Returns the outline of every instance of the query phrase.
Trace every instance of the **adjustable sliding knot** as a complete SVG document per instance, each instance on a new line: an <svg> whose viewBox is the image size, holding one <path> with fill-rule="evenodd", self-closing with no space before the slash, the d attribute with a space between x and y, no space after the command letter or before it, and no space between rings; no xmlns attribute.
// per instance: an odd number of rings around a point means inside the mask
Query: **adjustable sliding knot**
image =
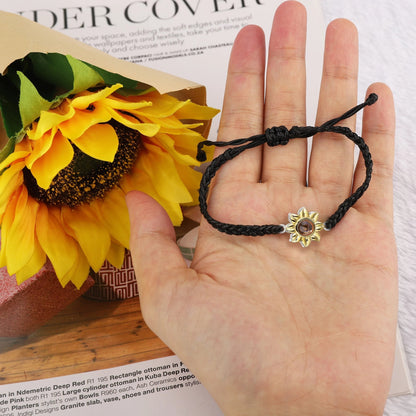
<svg viewBox="0 0 416 416"><path fill-rule="evenodd" d="M288 129L284 126L278 126L280 127L273 126L275 127L267 128L265 131L265 136L266 142L268 146L273 147L279 145L286 145L292 137Z"/></svg>
<svg viewBox="0 0 416 416"><path fill-rule="evenodd" d="M197 160L202 162L206 160L206 155L202 147L206 146L227 147L225 151L214 159L208 167L203 175L200 186L199 195L200 210L207 221L215 228L222 232L233 235L259 236L269 234L290 233L290 242L299 242L305 247L309 245L311 241L320 239L319 232L323 229L329 231L341 220L346 213L364 193L368 187L371 179L373 163L370 152L363 138L359 136L347 127L337 126L339 122L352 116L366 106L374 104L378 98L376 94L370 94L364 103L355 106L339 117L330 120L320 126L305 126L301 127L295 126L289 129L285 126L273 127L266 129L264 134L260 134L249 137L227 141L220 141L214 142L208 140L198 143ZM300 208L296 214L288 214L289 224L285 225L281 224L252 225L230 224L221 222L215 219L208 213L207 198L210 184L216 173L224 163L236 157L245 150L265 144L271 147L288 144L291 139L310 137L321 132L331 132L343 135L357 145L363 157L366 170L366 178L360 187L340 204L335 212L324 223L318 222L318 213L306 210L306 208Z"/></svg>

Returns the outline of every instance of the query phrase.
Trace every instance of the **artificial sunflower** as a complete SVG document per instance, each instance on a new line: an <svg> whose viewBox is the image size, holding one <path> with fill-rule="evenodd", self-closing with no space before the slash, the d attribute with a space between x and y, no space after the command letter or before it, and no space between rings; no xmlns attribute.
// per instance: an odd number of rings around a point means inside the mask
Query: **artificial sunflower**
<svg viewBox="0 0 416 416"><path fill-rule="evenodd" d="M165 208L174 225L179 225L183 219L181 206L196 204L201 174L193 168L200 163L195 159L197 144L205 138L197 131L203 120L209 120L219 111L188 101L180 101L168 94L160 94L152 87L103 70L67 55L33 53L11 65L0 81L0 104L8 140L0 154L0 216L1 234L0 267L6 266L9 274L15 274L19 283L37 273L49 258L63 287L71 280L79 289L92 269L97 273L106 259L116 267L121 267L124 257L125 248L129 248L129 221L124 195L131 190L140 190L152 196Z"/></svg>
<svg viewBox="0 0 416 416"><path fill-rule="evenodd" d="M324 228L324 224L318 220L318 212L309 211L303 207L298 210L297 214L290 213L288 216L289 222L286 226L286 232L290 233L289 241L295 243L299 242L302 247L308 247L312 241L320 241L320 231Z"/></svg>

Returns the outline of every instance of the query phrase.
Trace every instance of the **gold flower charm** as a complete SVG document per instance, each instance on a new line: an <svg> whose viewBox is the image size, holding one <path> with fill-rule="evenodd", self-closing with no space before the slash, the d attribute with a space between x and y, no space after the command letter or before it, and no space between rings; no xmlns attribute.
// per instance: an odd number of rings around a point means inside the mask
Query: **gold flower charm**
<svg viewBox="0 0 416 416"><path fill-rule="evenodd" d="M286 232L291 234L290 235L289 241L295 243L299 242L303 247L308 247L311 241L320 241L320 236L319 232L323 229L324 225L323 223L318 221L319 214L313 211L309 212L306 208L303 207L298 210L297 214L289 213L288 218L289 222L286 226Z"/></svg>

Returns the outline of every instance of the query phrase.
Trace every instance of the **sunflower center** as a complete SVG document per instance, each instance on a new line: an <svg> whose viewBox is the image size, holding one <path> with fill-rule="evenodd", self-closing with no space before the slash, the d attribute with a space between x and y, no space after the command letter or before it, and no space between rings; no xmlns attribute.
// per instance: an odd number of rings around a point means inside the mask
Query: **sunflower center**
<svg viewBox="0 0 416 416"><path fill-rule="evenodd" d="M301 236L305 237L311 235L315 230L315 225L313 221L312 220L308 218L304 218L297 222L296 226L296 230Z"/></svg>
<svg viewBox="0 0 416 416"><path fill-rule="evenodd" d="M36 180L28 169L24 168L24 182L30 195L37 200L52 206L68 206L73 208L84 203L88 203L98 198L102 198L108 191L118 184L121 178L130 171L137 157L141 142L139 133L111 119L109 123L114 129L119 139L119 146L113 162L107 162L95 159L83 153L74 145L74 157L70 164L56 175L48 189L40 188L37 184Z"/></svg>

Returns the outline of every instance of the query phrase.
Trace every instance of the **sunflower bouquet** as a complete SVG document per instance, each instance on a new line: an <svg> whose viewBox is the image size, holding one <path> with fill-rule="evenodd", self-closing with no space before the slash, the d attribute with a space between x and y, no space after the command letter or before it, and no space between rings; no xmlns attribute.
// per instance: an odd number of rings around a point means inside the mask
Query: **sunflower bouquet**
<svg viewBox="0 0 416 416"><path fill-rule="evenodd" d="M175 226L183 220L182 207L196 204L201 174L194 167L199 165L196 156L197 143L205 139L199 130L203 123L212 119L218 111L209 107L160 93L152 86L103 69L65 54L33 52L13 62L0 78L0 107L7 139L0 153L0 219L1 235L0 264L21 283L38 272L49 258L62 287L71 282L79 289L92 270L97 273L106 259L117 268L123 263L125 249L129 247L129 223L124 194L132 190L140 190L152 196L165 208Z"/></svg>

